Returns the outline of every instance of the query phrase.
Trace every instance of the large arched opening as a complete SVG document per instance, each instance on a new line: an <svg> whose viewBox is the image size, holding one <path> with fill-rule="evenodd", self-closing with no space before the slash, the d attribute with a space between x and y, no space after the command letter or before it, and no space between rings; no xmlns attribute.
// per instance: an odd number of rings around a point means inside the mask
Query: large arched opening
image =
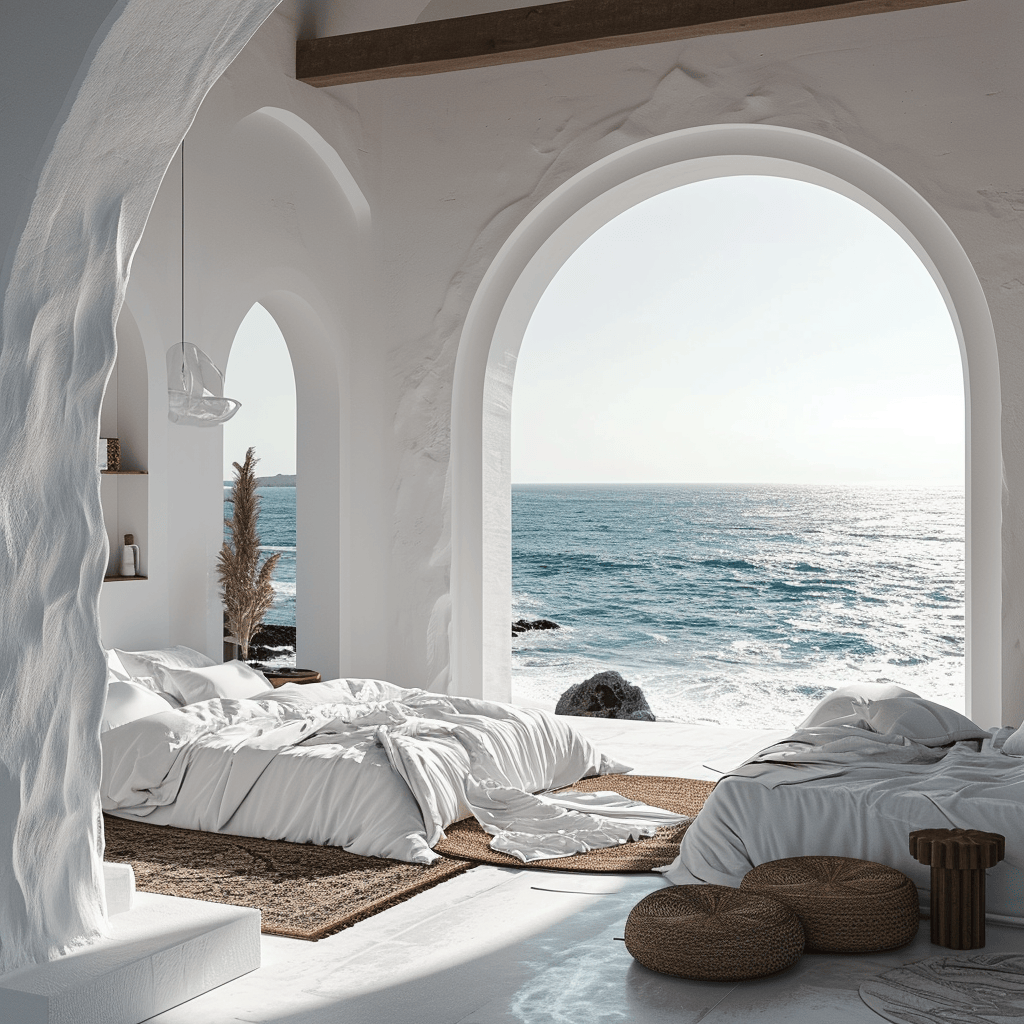
<svg viewBox="0 0 1024 1024"><path fill-rule="evenodd" d="M517 359L512 414L512 619L555 619L563 629L517 631L512 642L512 698L553 708L566 687L611 668L641 687L658 720L695 721L762 728L802 721L829 688L868 681L890 682L964 711L964 382L959 347L945 304L928 272L901 238L867 209L831 190L792 179L730 175L660 193L629 209L591 235L564 263L536 307Z"/></svg>
<svg viewBox="0 0 1024 1024"><path fill-rule="evenodd" d="M966 384L966 703L968 714L987 725L1015 720L1017 696L1002 678L1000 647L1000 406L995 338L987 305L975 271L955 236L931 206L909 185L875 161L842 144L806 132L765 125L720 125L690 129L652 138L599 161L556 189L527 216L506 242L485 275L466 320L455 376L452 417L453 638L452 661L453 690L507 700L510 694L511 658L508 637L511 588L511 514L510 409L516 358L532 312L560 266L585 238L623 211L666 190L705 179L735 175L762 175L798 179L827 188L861 204L896 231L922 261L943 297L959 342Z"/></svg>

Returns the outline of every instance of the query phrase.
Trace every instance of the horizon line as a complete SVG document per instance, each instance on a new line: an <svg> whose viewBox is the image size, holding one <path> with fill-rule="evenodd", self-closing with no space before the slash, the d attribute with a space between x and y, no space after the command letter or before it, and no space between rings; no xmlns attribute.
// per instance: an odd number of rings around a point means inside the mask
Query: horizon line
<svg viewBox="0 0 1024 1024"><path fill-rule="evenodd" d="M511 486L552 487L619 487L638 486L748 487L755 486L791 487L862 487L885 488L958 488L965 491L965 482L911 480L907 481L790 481L781 480L691 481L667 480L630 481L618 480L614 481L513 481Z"/></svg>

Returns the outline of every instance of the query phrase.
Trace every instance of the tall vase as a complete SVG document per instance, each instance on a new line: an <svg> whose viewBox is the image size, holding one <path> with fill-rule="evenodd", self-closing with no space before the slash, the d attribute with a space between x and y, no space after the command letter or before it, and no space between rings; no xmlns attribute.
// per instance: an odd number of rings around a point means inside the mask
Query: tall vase
<svg viewBox="0 0 1024 1024"><path fill-rule="evenodd" d="M140 568L140 550L139 545L134 543L134 536L127 533L124 537L124 545L121 560L120 575L124 577L133 577L139 574Z"/></svg>

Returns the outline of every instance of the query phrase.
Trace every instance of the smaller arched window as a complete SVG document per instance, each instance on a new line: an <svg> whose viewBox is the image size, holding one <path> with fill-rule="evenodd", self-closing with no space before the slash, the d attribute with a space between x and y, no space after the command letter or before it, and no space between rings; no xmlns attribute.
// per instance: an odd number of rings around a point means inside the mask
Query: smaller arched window
<svg viewBox="0 0 1024 1024"><path fill-rule="evenodd" d="M224 427L224 465L225 499L230 493L233 463L243 461L248 447L254 447L259 463L256 471L261 481L259 531L263 554L280 553L273 580L276 599L264 619L264 628L256 636L251 657L264 663L276 666L295 665L297 572L296 515L296 395L294 372L288 346L276 320L259 302L252 307L237 330L230 352L225 378L232 395L241 402L241 409ZM225 517L230 518L230 506L225 507Z"/></svg>

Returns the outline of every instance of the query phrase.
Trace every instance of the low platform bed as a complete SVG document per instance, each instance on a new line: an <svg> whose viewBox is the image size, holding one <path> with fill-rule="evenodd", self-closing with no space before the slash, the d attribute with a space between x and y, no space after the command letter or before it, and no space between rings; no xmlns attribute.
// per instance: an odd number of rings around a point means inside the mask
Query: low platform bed
<svg viewBox="0 0 1024 1024"><path fill-rule="evenodd" d="M604 756L565 719L542 711L400 688L384 681L344 679L272 689L261 674L240 663L217 665L185 647L164 651L111 653L103 752L102 805L107 813L160 825L339 846L354 853L428 864L438 859L432 848L450 823L472 812L494 838L492 845L525 861L607 846L654 833L659 826L680 821L679 816L611 794L537 795L593 775L630 770Z"/></svg>
<svg viewBox="0 0 1024 1024"><path fill-rule="evenodd" d="M777 859L810 855L836 855L875 861L895 867L915 880L924 910L928 910L931 869L917 862L909 850L909 832L927 828L965 828L1000 833L1006 837L1006 860L987 872L987 907L991 921L1024 925L1024 731L1007 728L986 731L962 716L893 686L874 690L870 685L847 688L830 695L792 737L763 751L719 782L681 844L679 857L664 873L674 883L705 882L736 886L753 866Z"/></svg>

